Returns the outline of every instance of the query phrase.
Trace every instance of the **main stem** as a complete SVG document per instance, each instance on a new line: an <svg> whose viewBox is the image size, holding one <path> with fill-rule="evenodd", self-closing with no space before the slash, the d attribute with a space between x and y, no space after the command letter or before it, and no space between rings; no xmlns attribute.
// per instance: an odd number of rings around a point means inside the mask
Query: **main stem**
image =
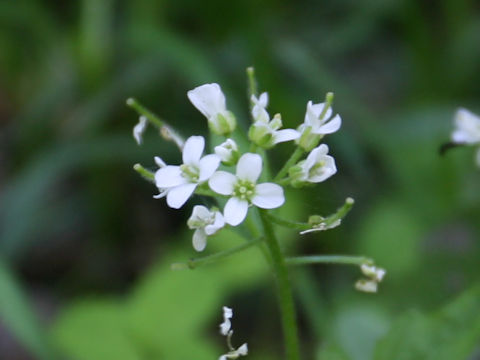
<svg viewBox="0 0 480 360"><path fill-rule="evenodd" d="M287 360L300 360L299 344L298 337L298 331L296 319L295 309L290 281L284 255L281 250L273 229L272 223L270 221L266 210L259 209L260 217L264 230L265 242L271 255L272 267L274 272L280 308L282 324L285 342Z"/></svg>

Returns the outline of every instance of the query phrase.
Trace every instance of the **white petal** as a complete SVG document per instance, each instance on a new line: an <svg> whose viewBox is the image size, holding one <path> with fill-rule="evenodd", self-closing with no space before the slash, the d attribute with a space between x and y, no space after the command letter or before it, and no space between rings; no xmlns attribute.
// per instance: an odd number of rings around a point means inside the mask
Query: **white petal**
<svg viewBox="0 0 480 360"><path fill-rule="evenodd" d="M341 117L337 114L335 117L323 125L316 129L314 131L315 134L330 134L336 132L341 126Z"/></svg>
<svg viewBox="0 0 480 360"><path fill-rule="evenodd" d="M193 235L192 242L194 249L199 252L203 251L205 249L207 241L207 236L204 230L202 229L197 229L194 233Z"/></svg>
<svg viewBox="0 0 480 360"><path fill-rule="evenodd" d="M205 144L205 139L201 136L190 136L186 141L183 148L182 155L183 163L189 165L197 165L203 152Z"/></svg>
<svg viewBox="0 0 480 360"><path fill-rule="evenodd" d="M271 209L279 207L284 203L285 199L282 187L277 184L271 183L264 183L256 186L255 191L255 196L251 199L252 203L258 207L266 209Z"/></svg>
<svg viewBox="0 0 480 360"><path fill-rule="evenodd" d="M205 84L196 88L192 90L188 91L187 95L189 99L192 103L205 117L209 118L219 113L226 111L226 102L225 97L219 85L215 83L210 84Z"/></svg>
<svg viewBox="0 0 480 360"><path fill-rule="evenodd" d="M240 346L237 350L237 353L241 355L245 355L244 356L248 354L248 347L246 343L244 343L244 344Z"/></svg>
<svg viewBox="0 0 480 360"><path fill-rule="evenodd" d="M321 119L319 118L324 109L325 103L313 104L311 100L307 104L307 108L305 118L305 123L308 125L321 125L325 120L330 118L332 113L332 111L331 107L328 108L325 114Z"/></svg>
<svg viewBox="0 0 480 360"><path fill-rule="evenodd" d="M147 118L144 116L140 116L139 121L134 127L133 130L133 135L138 145L142 145L141 144L143 140L142 136L147 126L148 122Z"/></svg>
<svg viewBox="0 0 480 360"><path fill-rule="evenodd" d="M203 182L209 179L217 169L219 165L221 160L220 157L214 154L210 154L200 159L199 166L199 182Z"/></svg>
<svg viewBox="0 0 480 360"><path fill-rule="evenodd" d="M232 194L234 187L235 183L237 182L237 178L233 174L223 171L218 171L213 174L208 183L211 189L216 192L223 195L228 195Z"/></svg>
<svg viewBox="0 0 480 360"><path fill-rule="evenodd" d="M159 168L162 168L167 166L167 165L160 157L156 156L154 158L155 162Z"/></svg>
<svg viewBox="0 0 480 360"><path fill-rule="evenodd" d="M173 208L177 209L183 206L188 199L194 192L197 184L188 183L181 185L175 187L170 190L167 195L167 205Z"/></svg>
<svg viewBox="0 0 480 360"><path fill-rule="evenodd" d="M456 128L452 135L452 140L457 143L464 143L471 144L475 143L480 142L480 118L471 112L465 109L461 108L456 112L454 120Z"/></svg>
<svg viewBox="0 0 480 360"><path fill-rule="evenodd" d="M309 182L316 183L324 181L333 175L337 172L337 170L334 158L328 155L327 155L322 158L322 159L325 164L320 168L315 170L314 173L306 180Z"/></svg>
<svg viewBox="0 0 480 360"><path fill-rule="evenodd" d="M246 200L242 200L235 197L231 197L227 202L224 209L224 218L227 223L233 226L239 225L245 218L247 214L248 210L248 203Z"/></svg>
<svg viewBox="0 0 480 360"><path fill-rule="evenodd" d="M188 181L183 177L179 166L168 165L156 171L155 176L155 180L157 188L167 188L180 185L185 183Z"/></svg>
<svg viewBox="0 0 480 360"><path fill-rule="evenodd" d="M288 141L294 140L300 137L300 133L297 131L293 129L282 129L284 130L279 130L274 133L274 142L275 144Z"/></svg>
<svg viewBox="0 0 480 360"><path fill-rule="evenodd" d="M262 159L260 155L251 153L246 153L240 158L237 164L236 172L237 178L244 180L248 180L255 183L259 177L262 170Z"/></svg>
<svg viewBox="0 0 480 360"><path fill-rule="evenodd" d="M209 225L205 226L205 231L207 235L212 235L222 228L224 227L225 223L223 216L220 212L217 211L215 214L215 218L214 223Z"/></svg>

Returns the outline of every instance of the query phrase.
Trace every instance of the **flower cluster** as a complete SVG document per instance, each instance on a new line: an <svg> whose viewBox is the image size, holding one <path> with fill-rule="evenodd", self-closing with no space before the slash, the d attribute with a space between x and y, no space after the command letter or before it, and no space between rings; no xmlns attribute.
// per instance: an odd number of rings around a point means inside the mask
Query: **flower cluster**
<svg viewBox="0 0 480 360"><path fill-rule="evenodd" d="M298 161L300 157L284 171L285 178L276 179L272 182L259 182L263 168L262 156L254 151L243 153L238 145L230 136L236 127L236 119L232 112L227 109L225 96L218 84L204 84L188 92L188 97L192 104L207 118L210 130L215 134L226 137L223 143L214 146L214 153L203 155L205 148L205 139L201 136L190 136L181 146L183 163L179 165L168 165L159 157L154 158L159 168L154 175L154 181L159 191L155 198L166 198L167 206L176 209L181 208L193 194L207 195L225 197L226 202L222 212L217 208L208 208L202 205L195 206L187 224L190 229L195 230L193 236L193 248L199 252L206 248L207 237L216 233L226 225L237 226L243 222L252 206L264 209L273 209L281 207L285 201L283 185L299 187L324 181L337 172L334 158L328 154L328 145L318 144L324 135L335 132L340 128L341 120L339 115L332 117L331 107L332 97L330 93L325 103L314 104L308 101L304 122L295 129L282 129L281 114L276 114L272 119L267 111L268 95L265 91L258 97L252 95L250 99L252 103L251 114L253 120L248 133L249 140L257 147L268 150L277 144L289 141L295 141L300 155L307 153L305 159ZM133 132L136 140L140 145L142 135L146 127L146 120L142 117ZM331 224L330 228L338 224Z"/></svg>
<svg viewBox="0 0 480 360"><path fill-rule="evenodd" d="M377 286L383 279L386 274L386 270L382 268L377 267L369 263L365 263L360 266L361 272L368 278L358 280L355 285L355 288L360 291L367 292L377 292Z"/></svg>
<svg viewBox="0 0 480 360"><path fill-rule="evenodd" d="M233 316L233 311L231 308L224 306L223 309L223 315L224 321L220 325L220 331L221 335L226 336L227 340L227 345L229 349L228 353L220 356L218 360L236 359L242 356L246 356L248 353L248 347L247 343L245 343L236 349L232 346L231 342L231 338L233 334L233 330L231 328L231 319Z"/></svg>
<svg viewBox="0 0 480 360"><path fill-rule="evenodd" d="M474 114L468 110L463 108L457 109L454 119L454 124L455 128L451 135L451 139L454 144L460 145L479 146L476 155L476 162L479 167L480 165L480 117Z"/></svg>

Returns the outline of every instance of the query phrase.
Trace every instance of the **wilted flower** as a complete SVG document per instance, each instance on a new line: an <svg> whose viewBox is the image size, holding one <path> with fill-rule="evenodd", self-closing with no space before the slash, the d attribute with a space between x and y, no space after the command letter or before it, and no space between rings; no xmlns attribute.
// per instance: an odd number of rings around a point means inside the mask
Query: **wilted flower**
<svg viewBox="0 0 480 360"><path fill-rule="evenodd" d="M230 320L233 316L233 312L231 308L224 306L223 309L223 315L224 321L220 325L220 333L227 337L227 344L230 351L226 354L219 357L219 360L237 359L241 356L246 356L248 353L248 347L246 343L245 343L235 350L231 344L231 338L233 334L233 330L231 328L231 322Z"/></svg>
<svg viewBox="0 0 480 360"><path fill-rule="evenodd" d="M230 195L231 197L227 202L224 209L224 217L226 222L233 226L240 224L246 217L249 205L252 204L260 208L269 209L280 207L285 201L282 187L273 183L268 183L256 184L262 170L262 159L260 155L251 153L246 153L239 159L236 169L236 175L223 171L218 171L210 177L209 184L210 188L216 192L223 195Z"/></svg>
<svg viewBox="0 0 480 360"><path fill-rule="evenodd" d="M167 202L168 206L178 209L184 204L193 193L198 185L208 180L218 167L221 159L216 155L212 154L201 157L204 149L205 141L203 137L199 136L190 136L185 143L182 154L183 164L179 166L166 165L155 172L155 181L157 186L162 194L166 192Z"/></svg>
<svg viewBox="0 0 480 360"><path fill-rule="evenodd" d="M138 145L141 145L143 141L143 134L147 127L148 123L148 119L144 116L140 116L139 121L134 127L133 130L133 136Z"/></svg>
<svg viewBox="0 0 480 360"><path fill-rule="evenodd" d="M191 217L188 219L187 224L190 229L195 229L192 240L193 246L196 251L202 251L205 249L206 245L207 236L215 234L219 230L224 227L224 222L223 215L217 210L210 211L209 209L204 206L200 205L196 205L193 209Z"/></svg>
<svg viewBox="0 0 480 360"><path fill-rule="evenodd" d="M218 135L228 135L236 128L236 121L235 116L231 112L227 110L225 97L219 85L215 83L210 84L205 84L195 88L195 89L188 91L187 95L192 104L207 118L211 131Z"/></svg>

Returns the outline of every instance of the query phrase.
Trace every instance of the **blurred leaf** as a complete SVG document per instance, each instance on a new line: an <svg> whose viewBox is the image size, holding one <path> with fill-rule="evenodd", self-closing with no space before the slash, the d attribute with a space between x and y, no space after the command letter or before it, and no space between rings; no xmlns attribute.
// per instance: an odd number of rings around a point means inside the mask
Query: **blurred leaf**
<svg viewBox="0 0 480 360"><path fill-rule="evenodd" d="M480 296L480 285L467 291L454 301L438 312L431 315L426 315L416 311L409 311L398 319L389 332L377 345L374 359L382 360L386 359L401 360L415 360L419 359L434 360L468 359L480 341Z"/></svg>
<svg viewBox="0 0 480 360"><path fill-rule="evenodd" d="M39 359L50 360L55 358L46 340L47 339L26 297L16 279L5 262L0 258L0 314L2 321L21 343L33 354Z"/></svg>

